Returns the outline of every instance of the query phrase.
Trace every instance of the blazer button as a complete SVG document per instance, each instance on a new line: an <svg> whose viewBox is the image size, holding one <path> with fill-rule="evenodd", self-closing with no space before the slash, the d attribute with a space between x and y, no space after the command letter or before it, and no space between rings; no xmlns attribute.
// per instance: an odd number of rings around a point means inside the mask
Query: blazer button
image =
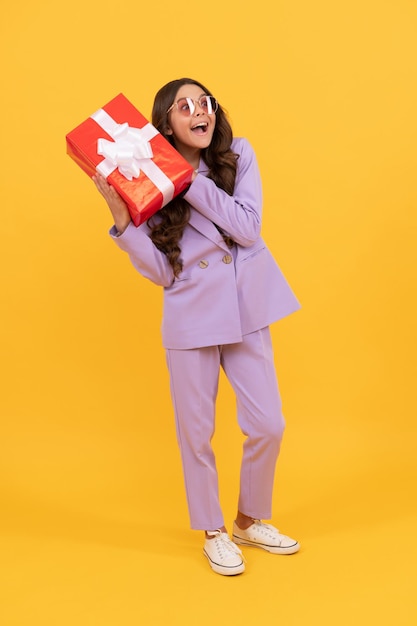
<svg viewBox="0 0 417 626"><path fill-rule="evenodd" d="M208 267L209 263L207 260L201 260L198 265L199 265L200 268L204 269Z"/></svg>
<svg viewBox="0 0 417 626"><path fill-rule="evenodd" d="M231 255L227 254L222 258L222 261L226 264L230 264L232 261L233 260Z"/></svg>

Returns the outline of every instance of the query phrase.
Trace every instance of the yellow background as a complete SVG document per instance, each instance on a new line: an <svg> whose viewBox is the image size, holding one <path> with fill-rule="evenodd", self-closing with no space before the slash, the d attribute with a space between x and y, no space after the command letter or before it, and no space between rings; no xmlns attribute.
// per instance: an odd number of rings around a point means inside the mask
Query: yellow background
<svg viewBox="0 0 417 626"><path fill-rule="evenodd" d="M1 396L0 623L4 626L127 626L139 624L364 624L409 625L416 623L416 345L416 44L417 8L415 0L295 0L246 4L235 0L192 3L164 0L154 3L73 0L68 3L28 0L3 7L1 31L2 85L1 114ZM106 206L89 179L65 153L65 134L121 91L148 117L156 89L169 80L186 75L206 83L229 112L235 134L248 136L257 153L264 183L264 236L303 305L303 310L273 327L278 372L288 426L277 475L273 523L302 542L302 552L288 559L246 549L247 572L234 580L214 575L203 558L201 533L190 532L159 331L161 291L138 276L106 234L111 222ZM223 506L229 528L235 512L241 437L235 424L233 395L222 377L216 440Z"/></svg>

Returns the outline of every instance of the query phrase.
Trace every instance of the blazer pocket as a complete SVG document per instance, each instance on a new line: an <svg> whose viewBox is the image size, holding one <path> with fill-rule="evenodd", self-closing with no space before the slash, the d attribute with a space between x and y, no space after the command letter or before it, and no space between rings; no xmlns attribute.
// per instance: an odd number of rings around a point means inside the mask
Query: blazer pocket
<svg viewBox="0 0 417 626"><path fill-rule="evenodd" d="M263 245L263 246L254 250L249 254L246 256L242 258L242 262L245 261L252 259L257 256L261 253L266 250L266 245Z"/></svg>
<svg viewBox="0 0 417 626"><path fill-rule="evenodd" d="M181 276L177 278L175 278L171 285L166 289L170 290L181 289L182 286L191 280L191 278L188 274L187 276Z"/></svg>

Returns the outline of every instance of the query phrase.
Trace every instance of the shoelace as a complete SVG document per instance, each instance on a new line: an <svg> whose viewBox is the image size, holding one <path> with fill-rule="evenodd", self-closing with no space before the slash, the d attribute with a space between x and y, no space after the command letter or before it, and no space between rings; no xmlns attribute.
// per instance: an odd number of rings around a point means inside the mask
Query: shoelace
<svg viewBox="0 0 417 626"><path fill-rule="evenodd" d="M259 528L259 530L265 534L269 534L275 538L279 536L280 534L278 529L271 525L264 523L260 520L254 520L254 522Z"/></svg>
<svg viewBox="0 0 417 626"><path fill-rule="evenodd" d="M241 550L239 548L230 538L228 534L219 530L212 533L207 533L215 538L209 540L215 542L216 547L220 555L225 552L232 552L239 555L245 561L244 557Z"/></svg>

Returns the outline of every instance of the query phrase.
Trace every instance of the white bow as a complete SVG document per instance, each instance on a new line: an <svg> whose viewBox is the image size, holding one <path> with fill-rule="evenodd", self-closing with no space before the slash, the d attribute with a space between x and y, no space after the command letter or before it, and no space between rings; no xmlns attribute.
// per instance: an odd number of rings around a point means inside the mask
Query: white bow
<svg viewBox="0 0 417 626"><path fill-rule="evenodd" d="M129 181L139 176L141 169L163 195L163 207L174 197L174 185L170 178L154 163L152 148L150 142L155 136L159 134L156 128L148 122L143 128L130 127L127 122L119 124L107 113L101 108L90 117L115 141L109 141L103 138L97 139L97 153L105 158L96 167L97 171L106 178L116 169Z"/></svg>
<svg viewBox="0 0 417 626"><path fill-rule="evenodd" d="M114 167L119 169L120 173L130 181L139 176L141 169L141 161L152 158L153 154L150 142L143 138L141 131L138 128L130 127L127 122L117 125L117 128L113 130L112 135L115 141L109 141L102 138L98 139L97 148L97 153L109 160Z"/></svg>

